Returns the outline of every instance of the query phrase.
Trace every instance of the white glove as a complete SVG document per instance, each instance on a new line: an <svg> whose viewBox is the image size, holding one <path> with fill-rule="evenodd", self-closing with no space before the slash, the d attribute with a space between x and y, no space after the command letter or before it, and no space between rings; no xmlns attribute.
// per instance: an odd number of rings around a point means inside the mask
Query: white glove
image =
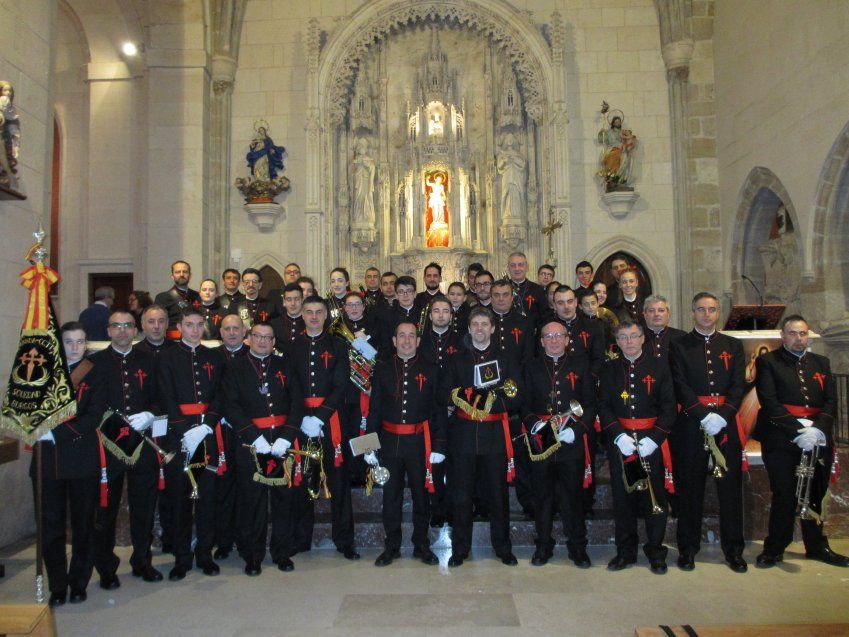
<svg viewBox="0 0 849 637"><path fill-rule="evenodd" d="M198 446L206 436L212 433L213 431L208 425L202 424L189 429L183 436L182 440L190 457L193 455Z"/></svg>
<svg viewBox="0 0 849 637"><path fill-rule="evenodd" d="M798 422L804 427L810 427L813 425L813 421L811 419L805 418L797 418Z"/></svg>
<svg viewBox="0 0 849 637"><path fill-rule="evenodd" d="M377 455L375 451L370 451L365 453L363 457L366 463L372 466L378 466L378 460Z"/></svg>
<svg viewBox="0 0 849 637"><path fill-rule="evenodd" d="M373 360L377 357L377 351L365 338L357 337L352 342L352 347L368 359Z"/></svg>
<svg viewBox="0 0 849 637"><path fill-rule="evenodd" d="M252 443L255 448L257 454L268 454L272 453L272 447L265 438L264 436L259 436Z"/></svg>
<svg viewBox="0 0 849 637"><path fill-rule="evenodd" d="M289 441L284 438L278 438L270 448L270 453L278 458L283 457L288 449L291 445Z"/></svg>
<svg viewBox="0 0 849 637"><path fill-rule="evenodd" d="M538 420L532 427L530 431L531 435L536 435L547 425L546 421Z"/></svg>
<svg viewBox="0 0 849 637"><path fill-rule="evenodd" d="M636 444L633 438L623 433L616 438L614 442L619 449L623 456L628 456L633 455L636 451Z"/></svg>
<svg viewBox="0 0 849 637"><path fill-rule="evenodd" d="M314 416L304 416L301 425L301 431L309 437L316 437L320 435L323 422L318 418Z"/></svg>
<svg viewBox="0 0 849 637"><path fill-rule="evenodd" d="M793 442L804 451L811 451L814 446L825 444L826 440L825 434L820 430L812 426L799 430L800 435L793 439Z"/></svg>
<svg viewBox="0 0 849 637"><path fill-rule="evenodd" d="M556 437L558 441L569 444L573 443L575 440L575 433L572 427L566 427L559 432Z"/></svg>
<svg viewBox="0 0 849 637"><path fill-rule="evenodd" d="M49 431L37 439L39 440L37 441L45 442L49 442L55 444L55 439L54 435L52 431Z"/></svg>
<svg viewBox="0 0 849 637"><path fill-rule="evenodd" d="M714 436L727 426L727 421L717 413L711 412L701 420L701 424L703 431L709 435Z"/></svg>
<svg viewBox="0 0 849 637"><path fill-rule="evenodd" d="M657 443L648 437L643 437L639 442L639 446L638 450L641 457L647 457L651 455L658 447Z"/></svg>
<svg viewBox="0 0 849 637"><path fill-rule="evenodd" d="M144 411L130 415L127 419L131 427L137 432L141 432L147 430L152 424L155 416L150 412Z"/></svg>
<svg viewBox="0 0 849 637"><path fill-rule="evenodd" d="M435 452L431 452L429 458L430 464L439 464L445 461L446 457L444 454L439 453Z"/></svg>

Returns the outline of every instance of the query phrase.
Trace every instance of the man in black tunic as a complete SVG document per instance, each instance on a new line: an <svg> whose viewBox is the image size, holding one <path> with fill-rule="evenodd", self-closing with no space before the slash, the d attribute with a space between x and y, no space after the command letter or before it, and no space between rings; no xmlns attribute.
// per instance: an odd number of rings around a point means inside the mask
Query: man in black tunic
<svg viewBox="0 0 849 637"><path fill-rule="evenodd" d="M200 308L201 301L197 291L188 287L191 276L191 265L185 261L179 260L173 263L171 267L171 276L174 284L171 288L156 295L153 302L166 310L168 317L168 331L165 335L171 340L180 341L179 325L183 311L191 307Z"/></svg>
<svg viewBox="0 0 849 637"><path fill-rule="evenodd" d="M735 572L746 572L747 566L742 554L744 547L742 489L742 431L737 425L737 414L745 392L745 360L741 340L716 331L720 310L717 297L702 291L692 301L694 330L672 342L670 359L677 399L681 408L670 442L676 479L678 520L677 539L679 553L678 566L687 572L695 567L694 559L700 548L705 485L709 464L716 466L718 458L726 464L723 477L715 478L720 509L720 539L726 563Z"/></svg>
<svg viewBox="0 0 849 637"><path fill-rule="evenodd" d="M836 389L828 358L808 351L809 326L801 315L790 315L781 321L782 346L756 359L757 395L761 405L753 437L761 442L763 459L769 477L772 494L768 532L762 553L757 557L757 566L765 569L782 561L785 548L792 542L797 501L796 494L797 479L795 472L803 452L810 452L818 445L818 455L825 463L816 467L810 501L814 518L800 520L806 558L841 567L849 567L849 558L832 551L824 533L821 521L827 486L830 479L835 453L833 430L837 406Z"/></svg>

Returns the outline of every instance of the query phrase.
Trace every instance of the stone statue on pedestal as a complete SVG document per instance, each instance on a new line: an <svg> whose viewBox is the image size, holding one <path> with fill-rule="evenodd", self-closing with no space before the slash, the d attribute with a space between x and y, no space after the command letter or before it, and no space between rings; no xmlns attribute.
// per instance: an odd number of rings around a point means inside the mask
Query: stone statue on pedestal
<svg viewBox="0 0 849 637"><path fill-rule="evenodd" d="M621 191L633 191L632 177L633 167L633 155L637 139L631 130L623 128L624 113L614 109L612 118L608 120L609 105L604 101L600 112L604 115L605 125L599 132L597 137L598 143L602 145L602 152L600 160L601 168L597 174L604 181L606 192Z"/></svg>
<svg viewBox="0 0 849 637"><path fill-rule="evenodd" d="M0 148L0 184L10 186L17 172L21 134L20 129L20 123L14 103L14 89L8 81L0 81L0 140L3 144Z"/></svg>
<svg viewBox="0 0 849 637"><path fill-rule="evenodd" d="M374 195L375 161L369 153L369 142L367 138L361 137L356 140L354 147L354 156L352 164L353 195L352 212L352 219L354 223L360 223L373 224L375 220Z"/></svg>
<svg viewBox="0 0 849 637"><path fill-rule="evenodd" d="M500 146L501 150L498 155L496 167L501 177L501 208L502 218L525 219L525 172L526 162L520 152L520 144L513 133L509 132L503 135Z"/></svg>

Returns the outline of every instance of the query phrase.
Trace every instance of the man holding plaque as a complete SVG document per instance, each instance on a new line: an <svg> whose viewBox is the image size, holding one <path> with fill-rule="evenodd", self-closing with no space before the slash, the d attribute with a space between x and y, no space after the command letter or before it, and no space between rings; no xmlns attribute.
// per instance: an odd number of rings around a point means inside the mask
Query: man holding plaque
<svg viewBox="0 0 849 637"><path fill-rule="evenodd" d="M397 325L392 341L397 352L376 367L372 382L372 393L366 433L379 433L382 463L390 472L389 481L383 485L383 522L386 535L385 548L375 562L375 566L385 566L400 557L402 510L405 482L409 485L413 506L413 555L426 564L437 564L438 560L429 547L428 536L429 509L428 496L434 492L433 467L445 461L445 405L438 400L438 366L427 361L417 351L420 340L414 322L402 322ZM366 453L366 463L377 464L376 452Z"/></svg>
<svg viewBox="0 0 849 637"><path fill-rule="evenodd" d="M521 380L507 357L497 353L491 339L495 330L492 314L488 308L475 306L469 313L470 347L456 355L448 366L446 386L451 388L450 399L455 409L448 428L448 447L452 456L449 478L453 516L452 555L448 564L453 567L460 566L468 558L471 546L473 523L473 500L476 472L480 467L481 492L489 502L491 542L496 554L505 565L517 565L509 534L509 514L508 485L515 479L515 466L508 410L516 406L512 399Z"/></svg>

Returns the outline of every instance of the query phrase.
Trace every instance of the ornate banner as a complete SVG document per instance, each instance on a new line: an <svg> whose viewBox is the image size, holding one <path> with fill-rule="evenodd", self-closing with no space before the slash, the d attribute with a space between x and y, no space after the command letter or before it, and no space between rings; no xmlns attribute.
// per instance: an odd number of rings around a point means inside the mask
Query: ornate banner
<svg viewBox="0 0 849 637"><path fill-rule="evenodd" d="M55 316L49 297L49 290L59 279L56 272L38 261L21 273L21 284L30 291L18 348L12 367L8 388L3 400L0 426L28 444L32 444L41 436L75 414L76 406Z"/></svg>

